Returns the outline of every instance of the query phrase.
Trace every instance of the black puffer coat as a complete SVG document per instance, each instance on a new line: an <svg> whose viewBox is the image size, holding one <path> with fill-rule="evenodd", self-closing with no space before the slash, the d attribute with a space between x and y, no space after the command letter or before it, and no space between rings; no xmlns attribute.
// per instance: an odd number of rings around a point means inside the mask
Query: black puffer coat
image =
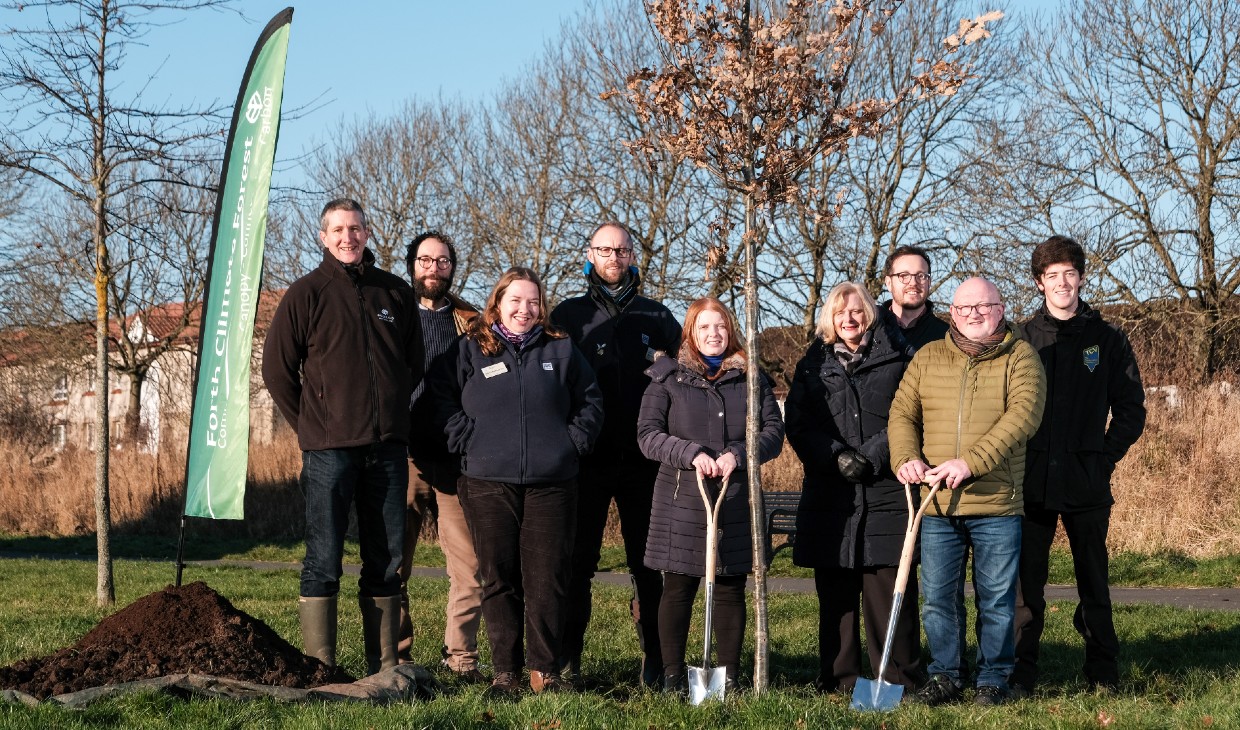
<svg viewBox="0 0 1240 730"><path fill-rule="evenodd" d="M794 381L785 404L788 440L804 465L803 491L797 518L797 538L793 553L794 564L812 568L885 566L898 565L909 511L904 491L890 468L887 435L888 410L914 351L884 316L876 327L866 356L849 377L828 344L816 339L795 369ZM874 468L859 484L847 482L838 471L836 456L848 448L862 453Z"/></svg>
<svg viewBox="0 0 1240 730"><path fill-rule="evenodd" d="M752 570L749 506L745 472L746 374L744 357L734 355L723 361L718 379L707 380L703 367L690 354L690 343L682 343L679 359L661 358L645 371L652 381L645 391L637 424L639 446L647 458L660 462L644 561L648 568L702 577L705 571L706 517L692 461L703 450L713 458L730 451L739 464L729 478L721 516L717 566L719 575L744 575ZM762 463L776 457L782 449L784 427L769 378L762 376L759 456ZM707 486L712 500L718 495L719 479L707 479Z"/></svg>

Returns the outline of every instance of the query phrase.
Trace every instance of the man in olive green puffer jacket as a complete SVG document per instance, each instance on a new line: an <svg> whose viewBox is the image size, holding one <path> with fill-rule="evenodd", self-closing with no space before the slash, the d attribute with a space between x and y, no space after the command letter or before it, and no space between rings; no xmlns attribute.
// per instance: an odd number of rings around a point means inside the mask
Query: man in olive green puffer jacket
<svg viewBox="0 0 1240 730"><path fill-rule="evenodd" d="M982 278L971 278L960 285L953 299L951 328L945 339L924 346L911 361L891 406L888 430L892 467L902 481L915 484L941 483L942 487L921 526L921 576L924 599L923 620L931 653L930 682L910 700L932 705L960 700L964 681L962 663L966 624L963 589L968 551L972 548L977 610L977 704L998 705L1009 699L1007 681L1015 663L1014 620L1023 508L1022 491L1026 442L1039 426L1045 402L1046 380L1039 356L1004 319L1004 306L996 286Z"/></svg>

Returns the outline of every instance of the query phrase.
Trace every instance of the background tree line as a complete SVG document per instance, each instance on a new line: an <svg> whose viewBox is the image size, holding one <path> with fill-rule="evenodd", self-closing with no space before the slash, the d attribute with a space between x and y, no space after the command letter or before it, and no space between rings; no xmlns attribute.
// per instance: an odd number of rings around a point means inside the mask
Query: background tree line
<svg viewBox="0 0 1240 730"><path fill-rule="evenodd" d="M1087 298L1139 321L1150 311L1169 312L1151 338L1172 337L1196 377L1234 370L1240 253L1237 249L1236 61L1240 43L1240 3L1233 0L1066 0L1053 15L1010 14L988 42L964 50L975 74L953 97L905 98L889 112L886 130L812 166L801 179L802 199L766 221L770 235L759 257L763 329L785 325L808 334L824 291L838 281L855 278L880 293L882 260L899 244L919 244L933 253L937 299L945 300L959 279L978 273L998 279L1017 317L1036 299L1026 272L1030 247L1050 233L1074 235L1092 255ZM471 300L480 301L500 270L519 262L540 271L556 300L580 290L582 250L593 226L612 217L629 223L637 235L645 291L675 307L708 292L742 307L741 277L727 257L708 267L711 250L739 248L740 202L702 171L688 166L650 165L625 146L651 132L612 90L623 89L629 73L659 61L648 20L637 0L599 0L588 3L547 47L491 99L410 99L392 116L343 117L299 160L306 182L273 198L266 285L280 288L318 263L315 215L325 196L348 195L364 201L373 224L372 244L382 265L401 272L404 245L419 231L433 226L451 233L462 248L458 282ZM134 316L164 302L185 301L187 320L201 294L213 170L223 142L206 127L175 126L187 110L160 110L142 126L128 123L135 142L162 123L162 155L144 157L115 175L103 215L109 233L107 305L111 317ZM0 253L0 326L49 324L88 318L95 304L94 211L75 193L23 171L19 149L53 153L49 136L14 145L25 128L16 113L5 120L0 210L8 240ZM859 53L849 70L850 94L881 98L944 54L941 38L977 7L959 0L921 0L899 7L882 36L858 40ZM122 332L112 333L114 368L141 386L148 349ZM30 54L6 43L5 68L20 69ZM1 79L6 100L18 100L15 76Z"/></svg>

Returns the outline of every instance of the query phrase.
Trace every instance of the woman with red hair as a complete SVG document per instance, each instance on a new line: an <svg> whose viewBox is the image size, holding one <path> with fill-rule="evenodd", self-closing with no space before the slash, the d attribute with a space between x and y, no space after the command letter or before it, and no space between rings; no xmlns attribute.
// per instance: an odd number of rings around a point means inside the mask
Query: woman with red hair
<svg viewBox="0 0 1240 730"><path fill-rule="evenodd" d="M666 691L683 694L687 688L685 654L693 605L705 569L706 511L697 483L698 474L704 479L712 500L726 490L720 517L715 602L713 618L717 665L725 668L729 686L736 682L745 627L744 581L752 566L745 438L747 417L746 359L736 318L720 300L708 296L692 303L686 315L681 347L677 356L660 358L645 371L652 379L644 395L638 421L638 441L644 455L660 463L644 563L664 574L664 590L658 611ZM779 455L785 430L769 377L761 376L759 458L763 463Z"/></svg>

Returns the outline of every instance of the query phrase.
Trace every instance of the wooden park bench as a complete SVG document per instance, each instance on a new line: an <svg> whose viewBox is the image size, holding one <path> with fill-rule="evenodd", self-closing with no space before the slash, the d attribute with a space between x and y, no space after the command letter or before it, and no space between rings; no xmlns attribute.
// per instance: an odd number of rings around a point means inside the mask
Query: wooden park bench
<svg viewBox="0 0 1240 730"><path fill-rule="evenodd" d="M793 547L795 543L797 510L801 495L801 491L763 491L763 498L766 521L766 551L768 566L780 550ZM786 535L786 541L777 547L772 544L775 535Z"/></svg>

